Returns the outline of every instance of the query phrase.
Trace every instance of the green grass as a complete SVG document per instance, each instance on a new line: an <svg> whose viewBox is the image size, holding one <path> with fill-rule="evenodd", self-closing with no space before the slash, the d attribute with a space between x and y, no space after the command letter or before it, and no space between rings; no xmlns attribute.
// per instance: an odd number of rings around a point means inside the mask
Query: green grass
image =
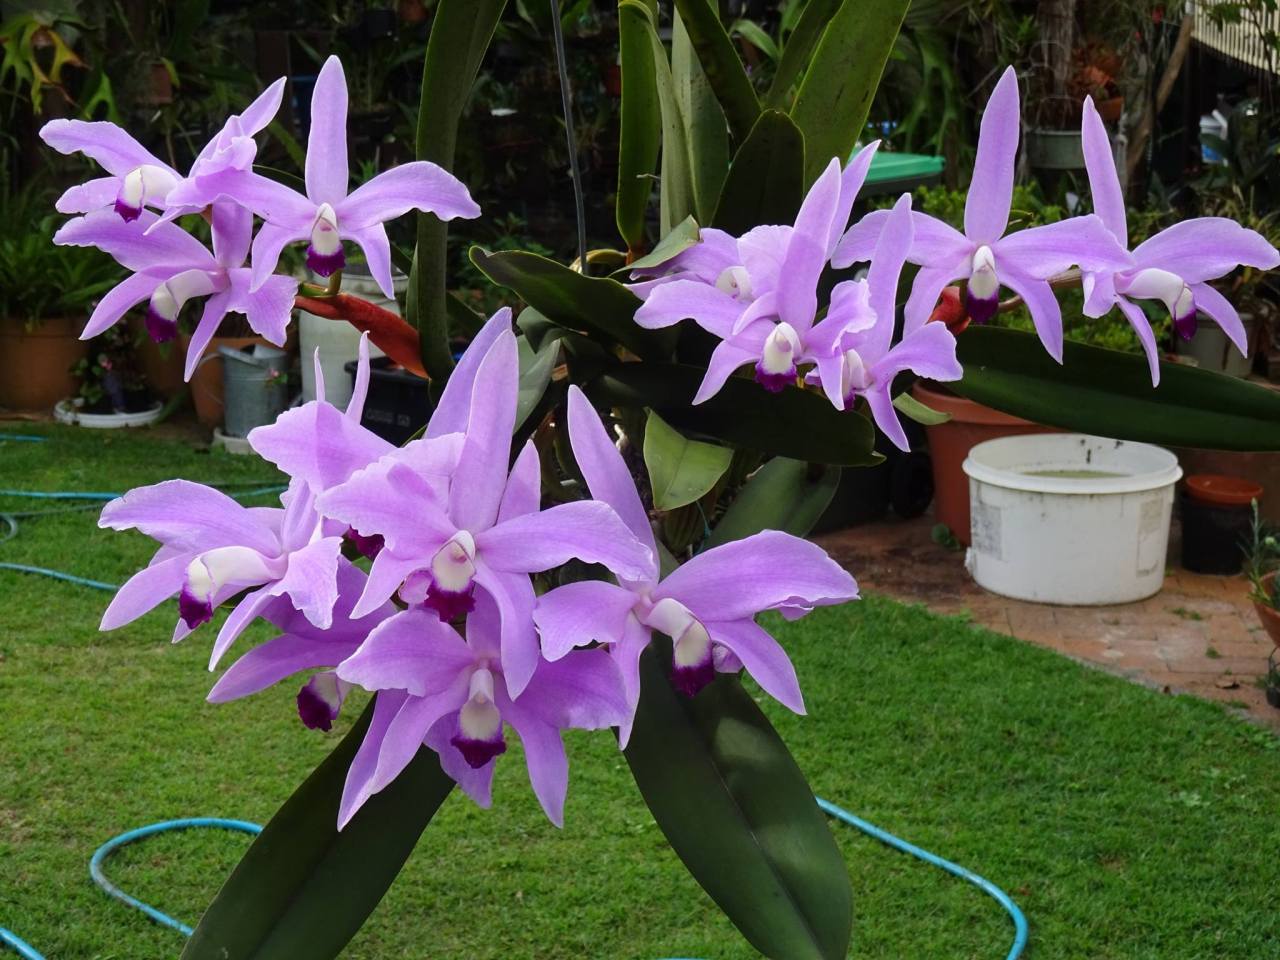
<svg viewBox="0 0 1280 960"><path fill-rule="evenodd" d="M1033 960L1257 959L1280 956L1280 856L1280 755L1275 737L1203 701L1160 695L1019 642L878 597L775 627L797 664L812 716L800 719L767 705L817 792L907 839L977 870L1010 892L1030 917ZM0 570L0 919L56 960L147 960L177 955L181 938L107 899L88 880L86 862L98 843L125 829L164 818L209 814L263 821L335 742L296 723L292 684L219 708L204 702L209 626L177 647L167 641L176 614L171 606L111 635L96 632L107 594ZM361 960L460 958L482 960L754 956L667 850L607 733L569 736L572 776L564 831L549 827L531 796L516 745L498 765L494 810L482 812L457 793L447 801L391 892L344 956ZM855 888L855 958L1004 958L1012 932L1003 911L972 887L837 826ZM271 480L265 466L149 438L40 427L54 439L43 445L0 442L0 489L116 489L177 475L206 480ZM127 849L109 863L108 873L127 890L193 923L249 840L241 835L210 832L167 836ZM148 557L148 540L96 530L91 512L23 519L18 537L0 545L0 560L39 564L119 582ZM0 511L30 509L31 502L0 498Z"/></svg>

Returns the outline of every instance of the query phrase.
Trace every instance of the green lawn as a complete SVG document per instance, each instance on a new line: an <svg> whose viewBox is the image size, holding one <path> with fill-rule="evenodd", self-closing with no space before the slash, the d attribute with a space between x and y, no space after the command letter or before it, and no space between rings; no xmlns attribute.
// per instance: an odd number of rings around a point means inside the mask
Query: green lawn
<svg viewBox="0 0 1280 960"><path fill-rule="evenodd" d="M1280 819L1280 754L1275 737L1198 700L1160 695L1002 636L877 597L775 627L797 664L812 716L806 720L767 706L819 793L905 838L975 869L1009 891L1029 915L1032 960L1280 957ZM335 741L297 723L289 685L219 708L204 703L209 626L178 647L167 642L177 612L171 606L111 635L95 630L106 593L0 570L0 919L55 960L176 957L181 938L107 899L88 880L86 862L97 844L122 830L159 819L206 814L264 821ZM571 735L572 779L564 831L549 826L531 796L516 746L499 764L493 811L480 811L458 793L448 800L392 891L344 956L366 960L460 958L483 960L753 956L665 847L608 734ZM857 897L853 956L860 958L1004 958L1012 931L1003 911L974 888L838 826ZM222 481L273 480L264 465L132 434L7 425L53 437L45 444L0 442L0 488L110 490L173 476ZM127 890L192 923L249 840L238 834L165 835L113 859L107 871ZM0 560L45 565L117 583L148 558L149 540L97 530L93 511L22 520L17 537L0 545ZM0 512L50 506L0 497Z"/></svg>

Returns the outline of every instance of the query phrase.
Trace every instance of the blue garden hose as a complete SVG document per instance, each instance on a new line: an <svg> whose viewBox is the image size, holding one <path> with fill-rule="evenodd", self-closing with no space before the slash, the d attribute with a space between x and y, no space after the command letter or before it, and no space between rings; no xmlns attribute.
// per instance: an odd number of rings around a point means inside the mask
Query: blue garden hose
<svg viewBox="0 0 1280 960"><path fill-rule="evenodd" d="M110 896L143 913L156 922L189 937L193 931L191 927L123 891L105 876L103 865L107 858L121 847L164 832L197 828L219 828L256 835L263 829L260 825L241 820L217 818L189 818L158 822L123 833L109 840L97 849L90 860L89 873L94 882ZM973 884L997 901L1008 914L1014 925L1014 940L1005 960L1018 960L1028 943L1028 924L1022 911L1002 889L976 873L899 838L820 797L816 803L828 815L894 848L940 868ZM44 956L8 929L0 927L0 945L7 946L25 960L45 960Z"/></svg>

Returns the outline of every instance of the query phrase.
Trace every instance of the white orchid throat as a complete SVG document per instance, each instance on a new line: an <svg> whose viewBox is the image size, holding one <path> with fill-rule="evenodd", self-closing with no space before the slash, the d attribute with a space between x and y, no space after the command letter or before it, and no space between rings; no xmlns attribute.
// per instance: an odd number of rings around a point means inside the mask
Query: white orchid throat
<svg viewBox="0 0 1280 960"><path fill-rule="evenodd" d="M999 280L996 271L996 263L993 251L986 245L981 245L973 254L966 295L968 313L975 322L982 323L990 319L997 311L998 303Z"/></svg>
<svg viewBox="0 0 1280 960"><path fill-rule="evenodd" d="M337 215L333 207L327 203L322 203L318 209L315 220L312 225L306 259L307 266L318 275L328 277L345 266L345 257L339 232Z"/></svg>
<svg viewBox="0 0 1280 960"><path fill-rule="evenodd" d="M450 741L459 751L472 769L482 767L506 750L501 713L495 701L495 679L489 667L481 666L470 675L468 698L458 713L458 730Z"/></svg>
<svg viewBox="0 0 1280 960"><path fill-rule="evenodd" d="M785 322L779 322L769 334L763 345L760 358L756 365L756 379L771 392L778 392L795 381L797 373L797 358L803 348L799 336L793 327Z"/></svg>
<svg viewBox="0 0 1280 960"><path fill-rule="evenodd" d="M161 203L178 182L172 173L159 166L148 164L135 168L123 177L114 204L115 211L128 223L138 219L146 205Z"/></svg>

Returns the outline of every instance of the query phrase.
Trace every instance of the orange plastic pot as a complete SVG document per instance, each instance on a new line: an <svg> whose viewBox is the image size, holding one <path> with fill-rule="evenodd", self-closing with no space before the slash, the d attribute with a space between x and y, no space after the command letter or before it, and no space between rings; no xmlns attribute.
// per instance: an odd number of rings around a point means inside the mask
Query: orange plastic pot
<svg viewBox="0 0 1280 960"><path fill-rule="evenodd" d="M1060 431L1013 416L951 393L917 382L912 391L917 400L938 412L950 414L951 420L926 428L934 482L934 520L947 526L958 540L966 545L970 543L970 517L969 480L961 467L973 446L984 441L1010 436Z"/></svg>

